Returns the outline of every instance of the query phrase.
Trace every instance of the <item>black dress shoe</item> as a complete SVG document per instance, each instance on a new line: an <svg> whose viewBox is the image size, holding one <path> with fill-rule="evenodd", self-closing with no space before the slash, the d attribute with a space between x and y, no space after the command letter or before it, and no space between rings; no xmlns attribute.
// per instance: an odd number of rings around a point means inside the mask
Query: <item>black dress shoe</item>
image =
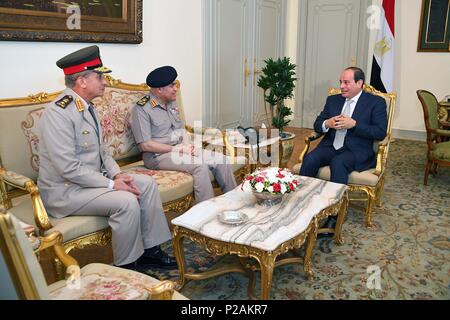
<svg viewBox="0 0 450 320"><path fill-rule="evenodd" d="M137 261L137 268L148 267L154 267L166 269L173 269L177 267L177 264L175 258L171 257L158 246L150 249L146 249L144 253Z"/></svg>
<svg viewBox="0 0 450 320"><path fill-rule="evenodd" d="M333 233L327 232L322 232L324 233L319 233L317 237L318 238L331 238L335 235Z"/></svg>
<svg viewBox="0 0 450 320"><path fill-rule="evenodd" d="M337 218L334 216L330 216L327 221L326 224L325 228L328 228L335 229L337 221Z"/></svg>
<svg viewBox="0 0 450 320"><path fill-rule="evenodd" d="M136 271L137 269L136 261L132 263L123 265L116 265L118 266L114 265L117 267L126 269Z"/></svg>

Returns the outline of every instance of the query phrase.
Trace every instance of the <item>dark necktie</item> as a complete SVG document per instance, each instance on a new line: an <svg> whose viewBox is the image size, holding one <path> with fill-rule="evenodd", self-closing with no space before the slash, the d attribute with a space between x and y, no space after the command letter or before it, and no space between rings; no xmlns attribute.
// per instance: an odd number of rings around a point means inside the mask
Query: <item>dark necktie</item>
<svg viewBox="0 0 450 320"><path fill-rule="evenodd" d="M88 110L90 113L95 123L97 132L99 135L99 128L97 120L95 114L93 107L90 103L88 109Z"/></svg>
<svg viewBox="0 0 450 320"><path fill-rule="evenodd" d="M96 127L97 134L98 138L99 146L101 145L100 139L100 135L98 123L96 118L94 110L93 105L89 103L89 105L88 109L95 123ZM107 173L105 169L104 171L103 164L103 156L100 147L100 163L102 174L107 177Z"/></svg>

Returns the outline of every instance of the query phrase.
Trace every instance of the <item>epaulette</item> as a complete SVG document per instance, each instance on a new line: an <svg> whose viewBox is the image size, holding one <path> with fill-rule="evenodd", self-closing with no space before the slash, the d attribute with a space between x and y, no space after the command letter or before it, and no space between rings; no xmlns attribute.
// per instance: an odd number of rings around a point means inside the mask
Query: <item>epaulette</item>
<svg viewBox="0 0 450 320"><path fill-rule="evenodd" d="M59 100L55 102L55 104L63 109L65 109L73 100L73 96L69 95L67 95L65 96Z"/></svg>
<svg viewBox="0 0 450 320"><path fill-rule="evenodd" d="M75 103L79 112L83 112L85 109L85 107L82 101L80 100L82 99L76 98L75 101Z"/></svg>
<svg viewBox="0 0 450 320"><path fill-rule="evenodd" d="M149 95L145 95L147 96L142 97L136 104L142 107L145 106L146 103L150 100L150 96Z"/></svg>
<svg viewBox="0 0 450 320"><path fill-rule="evenodd" d="M154 109L157 105L158 107L158 103L153 99L149 102L152 104L152 105Z"/></svg>

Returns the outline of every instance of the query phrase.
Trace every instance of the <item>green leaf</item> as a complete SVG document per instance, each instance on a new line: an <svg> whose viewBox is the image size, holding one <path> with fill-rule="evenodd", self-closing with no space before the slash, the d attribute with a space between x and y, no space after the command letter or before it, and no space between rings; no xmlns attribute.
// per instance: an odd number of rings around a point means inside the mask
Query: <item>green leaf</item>
<svg viewBox="0 0 450 320"><path fill-rule="evenodd" d="M262 70L262 73L257 85L264 90L264 99L270 106L271 112L275 115L272 120L272 125L277 128L282 132L284 127L291 121L284 118L292 114L292 112L289 108L284 105L284 101L293 97L293 93L295 88L296 75L295 70L297 65L290 63L289 57L275 59L269 58L264 61L265 65Z"/></svg>

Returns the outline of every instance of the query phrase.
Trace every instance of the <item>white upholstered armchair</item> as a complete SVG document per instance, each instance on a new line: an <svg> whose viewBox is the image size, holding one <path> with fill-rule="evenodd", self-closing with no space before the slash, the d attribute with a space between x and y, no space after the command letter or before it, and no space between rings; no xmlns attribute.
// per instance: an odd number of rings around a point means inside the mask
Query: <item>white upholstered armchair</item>
<svg viewBox="0 0 450 320"><path fill-rule="evenodd" d="M66 254L61 244L62 238L61 233L56 231L44 237L38 237L37 249L33 250L31 243L15 217L0 207L0 282L2 286L0 293L0 300L11 300L20 299L33 300L37 299L72 300L156 300L187 299L174 290L176 284L171 281L160 281L149 276L137 272L97 263L90 264L80 269L76 260ZM42 269L35 254L46 249L52 249L58 258L67 268L68 278L47 286Z"/></svg>

